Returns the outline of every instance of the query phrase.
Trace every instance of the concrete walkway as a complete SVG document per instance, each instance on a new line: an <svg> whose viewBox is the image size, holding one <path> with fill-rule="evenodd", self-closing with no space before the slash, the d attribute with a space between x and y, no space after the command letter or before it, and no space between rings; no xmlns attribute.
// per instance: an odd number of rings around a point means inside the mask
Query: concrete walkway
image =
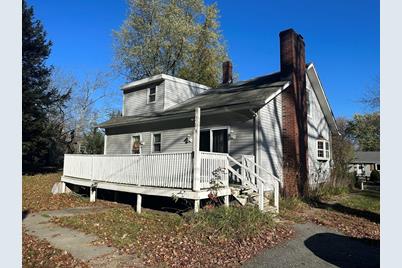
<svg viewBox="0 0 402 268"><path fill-rule="evenodd" d="M284 244L263 252L255 258L244 264L245 267L307 267L311 268L322 267L363 267L367 268L380 266L380 249L379 242L375 241L364 241L360 239L351 238L331 229L310 223L300 224L295 225L296 237Z"/></svg>
<svg viewBox="0 0 402 268"><path fill-rule="evenodd" d="M103 245L94 245L93 242L99 239L97 236L87 234L74 230L68 228L64 228L52 223L49 221L51 217L59 217L93 213L97 213L107 209L101 208L73 208L55 211L46 211L38 213L28 214L26 218L23 220L23 224L29 234L48 241L53 247L69 252L75 258L86 262L92 267L124 267L133 266L138 267L142 264L136 256L121 255L116 248L110 247Z"/></svg>

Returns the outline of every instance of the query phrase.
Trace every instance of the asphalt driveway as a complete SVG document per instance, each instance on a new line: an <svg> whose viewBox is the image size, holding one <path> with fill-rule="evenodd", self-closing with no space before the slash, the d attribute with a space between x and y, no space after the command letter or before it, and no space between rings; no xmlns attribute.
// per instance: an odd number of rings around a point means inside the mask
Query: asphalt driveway
<svg viewBox="0 0 402 268"><path fill-rule="evenodd" d="M320 267L380 267L380 246L378 241L363 239L357 239L346 236L332 229L310 223L300 224L295 225L296 237L284 244L274 248L265 251L253 259L245 263L244 267L307 267L311 268Z"/></svg>

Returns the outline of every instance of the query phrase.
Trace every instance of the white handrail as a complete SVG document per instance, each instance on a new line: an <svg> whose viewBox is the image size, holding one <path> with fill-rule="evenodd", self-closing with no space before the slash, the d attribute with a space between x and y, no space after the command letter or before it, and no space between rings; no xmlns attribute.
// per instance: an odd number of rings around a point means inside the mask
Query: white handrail
<svg viewBox="0 0 402 268"><path fill-rule="evenodd" d="M281 180L270 172L255 162L250 160L246 158L245 159L244 157L245 161L249 161L252 162L253 165L265 172L270 176L274 178L274 179L280 183L281 183Z"/></svg>
<svg viewBox="0 0 402 268"><path fill-rule="evenodd" d="M264 183L267 182L257 174L252 171L251 169L246 166L245 166L239 162L229 155L228 154L228 159L246 170L252 175L254 176L259 180Z"/></svg>

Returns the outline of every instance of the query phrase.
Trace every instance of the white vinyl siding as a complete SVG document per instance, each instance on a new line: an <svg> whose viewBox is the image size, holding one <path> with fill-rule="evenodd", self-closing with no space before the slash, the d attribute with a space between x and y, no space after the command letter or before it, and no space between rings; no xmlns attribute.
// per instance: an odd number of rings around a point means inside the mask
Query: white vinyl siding
<svg viewBox="0 0 402 268"><path fill-rule="evenodd" d="M164 95L164 108L165 110L186 100L200 93L205 90L205 89L195 86L197 85L192 85L178 82L169 80L165 80L164 85L165 94Z"/></svg>
<svg viewBox="0 0 402 268"><path fill-rule="evenodd" d="M187 136L193 136L193 127L187 127L186 128L161 130L157 132L138 132L138 130L134 133L130 133L127 128L127 133L117 134L108 133L108 140L106 148L106 154L131 154L131 136L141 134L141 138L143 142L141 146L141 154L150 154L152 146L152 133L161 133L162 143L161 149L162 153L175 152L191 152L193 144L185 142ZM234 139L229 139L228 143L229 147L228 149L230 154L238 160L241 160L241 155L254 155L253 128L253 120L234 122L233 123L225 126L205 123L201 125L201 129L214 128L224 128L228 127L237 137Z"/></svg>
<svg viewBox="0 0 402 268"><path fill-rule="evenodd" d="M135 90L131 92L124 94L124 106L123 104L124 109L123 113L125 117L126 116L140 115L152 112L162 112L164 103L163 98L164 98L163 94L164 82L156 86L155 102L149 104L149 87Z"/></svg>
<svg viewBox="0 0 402 268"><path fill-rule="evenodd" d="M308 156L309 176L309 180L310 184L315 185L313 184L324 182L328 180L330 176L330 163L331 155L330 150L328 150L329 156L327 159L326 156L325 143L323 143L324 149L323 153L324 157L328 161L319 161L318 152L318 145L317 141L320 140L328 141L329 149L331 148L331 142L330 131L329 126L324 116L324 114L319 103L316 95L307 76L306 75L307 88L310 92L310 102L311 116L308 116Z"/></svg>
<svg viewBox="0 0 402 268"><path fill-rule="evenodd" d="M282 96L280 94L272 100L266 105L260 109L259 113L260 119L259 146L258 145L259 153L259 164L282 181L283 177L283 169L282 164L283 160L282 141L281 133L282 131ZM269 179L265 173L260 173L264 178Z"/></svg>

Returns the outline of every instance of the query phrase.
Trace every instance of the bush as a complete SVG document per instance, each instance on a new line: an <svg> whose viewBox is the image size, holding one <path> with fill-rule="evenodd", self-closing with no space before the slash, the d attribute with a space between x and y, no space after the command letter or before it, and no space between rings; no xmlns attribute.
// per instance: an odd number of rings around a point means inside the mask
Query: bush
<svg viewBox="0 0 402 268"><path fill-rule="evenodd" d="M327 199L331 197L332 196L344 194L350 192L350 186L333 186L330 184L323 184L319 185L315 188L310 190L307 196L306 195L307 201L318 201Z"/></svg>
<svg viewBox="0 0 402 268"><path fill-rule="evenodd" d="M379 171L376 170L372 170L370 174L370 181L373 182L380 182L380 175Z"/></svg>

